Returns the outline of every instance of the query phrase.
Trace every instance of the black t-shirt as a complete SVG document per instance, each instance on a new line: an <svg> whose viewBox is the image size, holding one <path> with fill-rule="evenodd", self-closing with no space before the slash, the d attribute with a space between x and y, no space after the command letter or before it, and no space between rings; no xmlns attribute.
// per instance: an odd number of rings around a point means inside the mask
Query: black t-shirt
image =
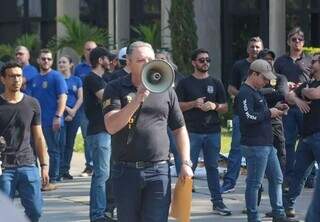
<svg viewBox="0 0 320 222"><path fill-rule="evenodd" d="M35 164L36 159L34 154L34 150L30 144L31 126L41 124L40 106L36 99L26 95L24 95L23 99L19 102L15 104L9 103L4 99L0 96L0 134L4 137L7 144L7 148L2 155L3 167L11 167Z"/></svg>
<svg viewBox="0 0 320 222"><path fill-rule="evenodd" d="M307 82L310 78L310 66L312 58L310 56L303 54L300 58L295 61L288 55L284 55L277 58L274 64L275 71L282 74L286 76L288 81L296 83Z"/></svg>
<svg viewBox="0 0 320 222"><path fill-rule="evenodd" d="M88 76L85 78L83 86L84 96L84 106L86 117L87 117L89 121L87 131L87 135L92 135L105 131L104 120L102 112L102 104L99 100L95 94L97 92L100 90L105 88L106 84L102 77L99 76L92 72L90 72Z"/></svg>
<svg viewBox="0 0 320 222"><path fill-rule="evenodd" d="M226 103L226 95L225 90L222 83L218 80L212 77L210 77L203 79L198 79L191 75L180 81L176 89L177 94L180 102L187 102L195 100L198 98L205 97L205 102L208 101L219 103ZM188 131L194 133L211 133L220 132L220 123L219 119L218 112L212 110L205 112L198 108L193 108L188 110L183 113Z"/></svg>
<svg viewBox="0 0 320 222"><path fill-rule="evenodd" d="M234 87L238 90L239 90L243 82L246 80L248 73L249 68L251 63L246 59L241 59L243 60L236 61L234 65L233 66L230 80L229 85L235 86Z"/></svg>
<svg viewBox="0 0 320 222"><path fill-rule="evenodd" d="M303 116L302 136L304 137L309 136L315 133L320 132L320 99L316 99L314 100L309 100L312 102L308 105L310 106L310 110L308 113L304 113ZM301 98L301 92L303 88L306 88L307 84L308 83L303 83L302 85L295 90L296 95ZM320 81L314 81L308 84L309 89L310 88L315 88L319 86L320 86Z"/></svg>
<svg viewBox="0 0 320 222"><path fill-rule="evenodd" d="M235 103L239 117L240 123L241 141L239 142L243 145L252 146L269 146L273 145L273 140L271 120L271 114L269 110L265 99L263 95L258 91L246 84L243 84L240 89L239 93L235 99Z"/></svg>
<svg viewBox="0 0 320 222"><path fill-rule="evenodd" d="M115 80L119 78L121 78L129 74L130 73L128 73L123 69L125 68L120 68L122 69L117 70L112 73L111 74L109 80L110 81Z"/></svg>
<svg viewBox="0 0 320 222"><path fill-rule="evenodd" d="M142 106L135 127L131 142L128 143L129 124L112 136L112 155L115 161L126 161L130 162L143 161L157 161L168 160L169 156L169 140L167 132L168 125L173 130L180 128L184 125L184 121L175 92L171 87L170 89L163 93L159 94L152 93L147 97ZM105 114L113 110L119 110L128 104L135 96L136 89L131 82L131 74L111 82L107 86L104 93L104 112Z"/></svg>

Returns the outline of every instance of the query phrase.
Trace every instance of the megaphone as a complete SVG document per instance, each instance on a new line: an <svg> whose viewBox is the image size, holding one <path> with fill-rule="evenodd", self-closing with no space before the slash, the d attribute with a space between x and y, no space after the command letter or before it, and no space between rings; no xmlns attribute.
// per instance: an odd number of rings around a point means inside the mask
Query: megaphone
<svg viewBox="0 0 320 222"><path fill-rule="evenodd" d="M174 83L175 76L173 67L167 62L163 60L152 60L151 62L147 63L144 65L141 73L141 77L142 83L146 89L153 93L160 93L164 92L170 88Z"/></svg>

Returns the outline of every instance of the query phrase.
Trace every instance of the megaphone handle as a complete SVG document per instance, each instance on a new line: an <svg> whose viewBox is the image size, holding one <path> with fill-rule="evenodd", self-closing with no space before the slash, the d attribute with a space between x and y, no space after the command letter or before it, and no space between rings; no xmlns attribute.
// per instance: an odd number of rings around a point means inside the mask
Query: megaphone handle
<svg viewBox="0 0 320 222"><path fill-rule="evenodd" d="M133 138L135 131L137 121L140 114L143 103L144 102L141 102L138 109L137 110L133 115L131 118L133 119L133 123L132 121L131 126L132 127L128 128L128 130L127 144L130 144Z"/></svg>

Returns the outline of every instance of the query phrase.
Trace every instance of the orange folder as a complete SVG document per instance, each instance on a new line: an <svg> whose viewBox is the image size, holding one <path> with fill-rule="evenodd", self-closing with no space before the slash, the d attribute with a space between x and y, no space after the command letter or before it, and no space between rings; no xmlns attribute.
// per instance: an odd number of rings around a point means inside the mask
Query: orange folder
<svg viewBox="0 0 320 222"><path fill-rule="evenodd" d="M191 178L189 178L181 179L180 176L175 187L172 200L171 209L171 216L175 218L180 222L190 222L191 205L192 197L192 182L193 182Z"/></svg>

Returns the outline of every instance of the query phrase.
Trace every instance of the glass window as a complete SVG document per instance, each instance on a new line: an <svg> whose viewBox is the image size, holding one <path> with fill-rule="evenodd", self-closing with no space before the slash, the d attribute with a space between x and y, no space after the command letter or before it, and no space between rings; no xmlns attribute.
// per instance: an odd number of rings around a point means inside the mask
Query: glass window
<svg viewBox="0 0 320 222"><path fill-rule="evenodd" d="M41 17L41 0L31 0L33 1L29 1L29 17Z"/></svg>
<svg viewBox="0 0 320 222"><path fill-rule="evenodd" d="M23 17L25 15L24 10L24 5L25 7L24 0L3 0L1 1L0 14L0 21L10 19L10 20Z"/></svg>

